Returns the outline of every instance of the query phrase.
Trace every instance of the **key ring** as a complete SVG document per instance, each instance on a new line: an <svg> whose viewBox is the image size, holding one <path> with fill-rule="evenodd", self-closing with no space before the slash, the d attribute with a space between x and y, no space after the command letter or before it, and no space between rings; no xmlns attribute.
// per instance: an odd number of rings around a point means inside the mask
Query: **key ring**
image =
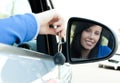
<svg viewBox="0 0 120 83"><path fill-rule="evenodd" d="M62 41L60 35L60 33L58 33L59 40L58 45L58 52L60 52L61 54L62 50Z"/></svg>

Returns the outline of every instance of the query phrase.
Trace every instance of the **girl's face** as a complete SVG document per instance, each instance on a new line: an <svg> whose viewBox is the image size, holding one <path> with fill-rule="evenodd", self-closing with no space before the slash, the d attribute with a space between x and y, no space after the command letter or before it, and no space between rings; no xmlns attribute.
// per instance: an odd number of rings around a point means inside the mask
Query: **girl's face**
<svg viewBox="0 0 120 83"><path fill-rule="evenodd" d="M82 46L83 46L84 49L91 50L93 47L94 49L94 47L97 43L100 37L102 29L103 28L97 25L93 25L95 26L92 26L84 30L81 35L81 41L80 41Z"/></svg>

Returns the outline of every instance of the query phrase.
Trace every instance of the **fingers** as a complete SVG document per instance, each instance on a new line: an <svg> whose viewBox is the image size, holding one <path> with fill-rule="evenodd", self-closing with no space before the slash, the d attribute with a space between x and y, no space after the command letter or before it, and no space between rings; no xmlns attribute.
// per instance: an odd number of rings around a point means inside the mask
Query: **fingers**
<svg viewBox="0 0 120 83"><path fill-rule="evenodd" d="M39 34L45 34L58 35L59 32L60 35L58 36L63 37L64 37L66 33L64 23L64 21L62 17L59 16L61 15L57 14L53 9L52 11L48 11L40 14L38 14L40 22L40 29ZM50 25L54 26L52 27L54 28L50 28ZM57 26L56 27L56 28L53 27Z"/></svg>
<svg viewBox="0 0 120 83"><path fill-rule="evenodd" d="M66 30L61 28L62 27L57 27L59 28L48 28L48 31L47 29L46 34L57 35L61 37L61 38L65 38L66 34Z"/></svg>
<svg viewBox="0 0 120 83"><path fill-rule="evenodd" d="M60 37L65 37L66 33L65 26L64 22L65 23L63 19L64 18L58 17L57 16L56 20L52 21L51 24L53 21L53 26L56 26L55 31L58 36L58 32Z"/></svg>
<svg viewBox="0 0 120 83"><path fill-rule="evenodd" d="M55 29L56 28L49 28L48 31L45 32L49 32L46 34L57 35L57 33Z"/></svg>
<svg viewBox="0 0 120 83"><path fill-rule="evenodd" d="M64 38L66 35L66 31L64 26L63 25L59 25L58 27L58 24L56 28L54 28L55 34L56 35L61 36L59 37Z"/></svg>

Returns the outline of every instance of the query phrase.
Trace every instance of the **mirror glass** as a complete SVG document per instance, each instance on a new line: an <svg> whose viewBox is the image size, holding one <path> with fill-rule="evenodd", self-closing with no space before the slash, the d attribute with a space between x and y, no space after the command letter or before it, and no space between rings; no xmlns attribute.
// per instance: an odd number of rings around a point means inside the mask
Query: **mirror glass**
<svg viewBox="0 0 120 83"><path fill-rule="evenodd" d="M67 45L69 49L68 48L68 53L69 61L72 62L77 62L82 61L80 62L87 61L91 61L103 59L108 57L114 53L116 48L115 45L116 47L116 41L115 36L111 30L106 26L98 22L91 20L80 18L71 18L68 23L68 43Z"/></svg>

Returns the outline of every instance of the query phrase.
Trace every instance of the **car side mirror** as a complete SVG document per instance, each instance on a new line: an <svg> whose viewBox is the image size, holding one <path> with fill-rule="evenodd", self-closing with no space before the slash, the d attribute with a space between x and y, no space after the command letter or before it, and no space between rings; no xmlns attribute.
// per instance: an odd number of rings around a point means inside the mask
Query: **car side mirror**
<svg viewBox="0 0 120 83"><path fill-rule="evenodd" d="M111 57L116 52L117 46L117 41L116 37L114 33L110 28L103 24L99 22L94 21L89 19L74 17L73 17L69 19L67 27L67 38L66 36L67 42L67 54L69 63L74 64L79 63L83 63L94 62L106 59Z"/></svg>

